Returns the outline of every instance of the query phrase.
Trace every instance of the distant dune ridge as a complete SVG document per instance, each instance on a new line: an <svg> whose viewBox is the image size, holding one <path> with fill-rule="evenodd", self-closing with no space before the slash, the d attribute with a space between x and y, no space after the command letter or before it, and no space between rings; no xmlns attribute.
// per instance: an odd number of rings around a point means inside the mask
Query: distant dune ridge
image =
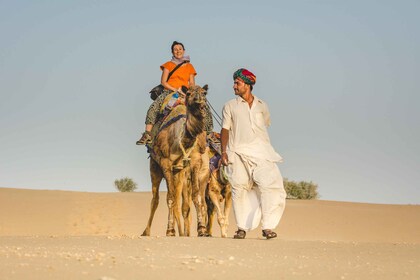
<svg viewBox="0 0 420 280"><path fill-rule="evenodd" d="M407 279L420 279L420 205L390 205L340 202L316 200L306 201L288 200L284 215L277 229L278 239L266 241L262 238L260 229L248 233L246 240L235 240L231 239L236 229L232 212L230 216L229 238L221 239L218 224L214 225L214 238L165 238L167 216L166 193L161 193L159 206L152 226L151 237L140 237L148 219L151 196L151 192L117 193L98 193L0 188L0 259L7 259L0 266L0 279L21 279L26 276L34 276L26 279L61 279L57 273L67 273L70 278L87 279L135 279L142 275L138 270L126 268L141 266L145 275L158 279L168 266L161 267L162 260L173 266L173 277L184 275L186 279L195 279L200 271L210 271L207 279L239 273L243 279L255 279L259 272L251 267L256 263L268 270L267 279L284 279L282 277L312 275L312 279L344 279L365 275L363 279L394 279L401 276ZM42 268L38 276L36 267L51 263L52 270ZM108 265L112 258L126 265ZM190 254L180 253L180 247L190 248ZM192 234L196 237L194 208ZM323 266L330 264L330 273L325 273ZM79 252L69 252L76 246L80 247ZM91 265L81 269L78 265L85 263ZM369 258L367 252L377 256ZM119 250L127 250L120 256ZM67 257L60 253L67 251ZM46 255L43 263L41 255ZM370 265L378 261L374 268ZM398 256L398 260L390 255Z"/></svg>

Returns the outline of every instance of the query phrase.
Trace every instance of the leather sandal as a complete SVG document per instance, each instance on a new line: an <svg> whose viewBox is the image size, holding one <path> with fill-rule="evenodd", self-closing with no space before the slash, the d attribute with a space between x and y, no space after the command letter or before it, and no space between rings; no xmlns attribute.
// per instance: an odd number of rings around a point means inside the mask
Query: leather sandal
<svg viewBox="0 0 420 280"><path fill-rule="evenodd" d="M263 237L266 237L266 239L276 238L277 236L277 234L273 231L269 229L265 229L267 230L262 230L262 233Z"/></svg>
<svg viewBox="0 0 420 280"><path fill-rule="evenodd" d="M240 229L239 229L234 233L236 234L232 237L235 239L244 239L246 235L246 232L244 230Z"/></svg>
<svg viewBox="0 0 420 280"><path fill-rule="evenodd" d="M147 131L143 133L141 138L137 141L136 140L136 145L142 145L151 144L152 142L152 137L150 132Z"/></svg>

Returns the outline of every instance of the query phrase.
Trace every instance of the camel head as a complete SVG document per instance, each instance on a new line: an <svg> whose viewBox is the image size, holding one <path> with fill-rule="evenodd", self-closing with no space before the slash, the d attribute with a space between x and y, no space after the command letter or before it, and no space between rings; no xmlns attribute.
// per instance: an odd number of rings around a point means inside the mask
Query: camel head
<svg viewBox="0 0 420 280"><path fill-rule="evenodd" d="M184 86L182 89L183 92L186 93L186 105L188 109L194 111L198 111L202 114L205 114L205 109L207 101L206 97L208 88L208 85L204 85L203 87L197 86L199 85L195 85L188 88Z"/></svg>

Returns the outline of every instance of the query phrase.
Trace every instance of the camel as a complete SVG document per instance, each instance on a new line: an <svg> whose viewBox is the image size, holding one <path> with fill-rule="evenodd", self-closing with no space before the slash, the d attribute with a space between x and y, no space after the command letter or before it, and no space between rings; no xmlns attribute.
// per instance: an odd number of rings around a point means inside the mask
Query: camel
<svg viewBox="0 0 420 280"><path fill-rule="evenodd" d="M205 189L210 175L208 163L209 161L206 144L206 133L204 124L205 114L206 97L208 86L201 86L182 87L182 91L186 93L185 105L179 105L173 108L167 119L173 120L166 124L162 124L161 129L154 139L150 162L150 172L152 184L152 190L151 211L147 225L142 235L150 237L150 230L154 215L159 203L159 188L161 181L165 178L167 189L168 222L166 236L175 236L175 223L177 224L179 236L190 235L190 204L191 197L197 211L197 228L198 236L207 236L207 209L205 201ZM179 204L182 195L182 214L184 222L184 230L181 225Z"/></svg>
<svg viewBox="0 0 420 280"><path fill-rule="evenodd" d="M221 166L220 165L220 155L218 162L219 162L218 167L212 170L206 192L206 199L208 218L207 233L210 237L212 234L212 228L214 216L217 212L217 217L221 232L221 237L227 237L227 233L229 222L229 213L232 205L232 201L231 186L225 177Z"/></svg>

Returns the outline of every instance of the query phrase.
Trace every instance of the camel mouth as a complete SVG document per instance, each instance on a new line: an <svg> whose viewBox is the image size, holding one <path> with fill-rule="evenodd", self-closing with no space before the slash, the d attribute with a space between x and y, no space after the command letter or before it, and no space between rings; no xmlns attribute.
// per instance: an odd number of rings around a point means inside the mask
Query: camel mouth
<svg viewBox="0 0 420 280"><path fill-rule="evenodd" d="M206 113L206 109L205 102L204 102L199 105L199 109L202 114Z"/></svg>

